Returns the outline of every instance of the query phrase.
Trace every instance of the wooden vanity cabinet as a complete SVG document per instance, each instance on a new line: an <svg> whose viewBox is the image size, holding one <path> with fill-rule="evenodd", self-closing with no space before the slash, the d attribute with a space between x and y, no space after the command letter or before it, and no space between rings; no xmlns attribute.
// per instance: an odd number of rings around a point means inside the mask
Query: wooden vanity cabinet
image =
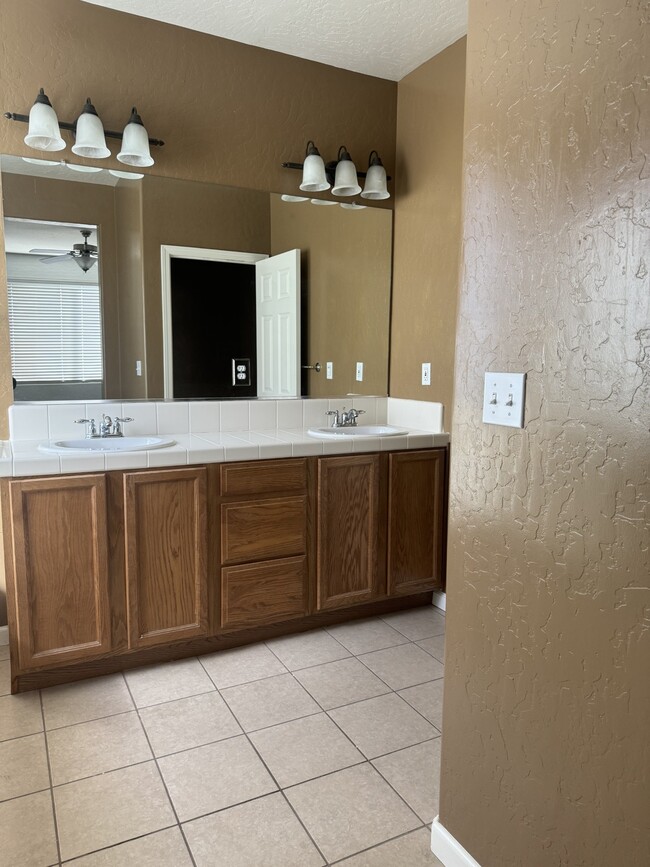
<svg viewBox="0 0 650 867"><path fill-rule="evenodd" d="M385 533L386 511L385 456L378 454L318 458L317 525L317 606L319 610L345 607L374 600L386 594Z"/></svg>
<svg viewBox="0 0 650 867"><path fill-rule="evenodd" d="M122 473L127 621L130 649L168 643L172 641L207 636L209 631L208 602L208 568L207 471L205 467L192 467Z"/></svg>
<svg viewBox="0 0 650 867"><path fill-rule="evenodd" d="M90 658L115 650L120 643L113 640L111 628L111 593L108 555L106 479L103 474L11 480L3 487L4 538L10 613L13 617L12 654L16 652L19 667L24 670L67 663Z"/></svg>
<svg viewBox="0 0 650 867"><path fill-rule="evenodd" d="M446 510L447 470L446 449L397 452L388 454L389 472L387 590L389 596L411 594L430 589L442 589L444 581L444 561L446 526Z"/></svg>
<svg viewBox="0 0 650 867"><path fill-rule="evenodd" d="M171 468L0 480L11 648L12 688L17 691L228 647L291 631L426 603L428 591L444 586L444 540L446 525L447 449L280 459Z"/></svg>
<svg viewBox="0 0 650 867"><path fill-rule="evenodd" d="M311 611L310 588L310 518L312 511L309 462L304 458L225 464L213 468L216 479L220 517L219 559L221 566L219 617L221 628L225 630L263 625L306 616Z"/></svg>

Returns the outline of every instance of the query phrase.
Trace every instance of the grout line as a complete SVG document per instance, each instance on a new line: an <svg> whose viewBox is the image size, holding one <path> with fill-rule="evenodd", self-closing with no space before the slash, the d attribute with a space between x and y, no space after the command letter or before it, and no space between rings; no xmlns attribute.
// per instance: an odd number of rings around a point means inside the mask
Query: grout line
<svg viewBox="0 0 650 867"><path fill-rule="evenodd" d="M140 834L107 846L102 847L80 855L74 856L74 858L63 861L61 867L66 867L66 865L72 865L77 862L90 856L95 854L112 850L122 845L149 837L165 831L174 829L178 827L176 823L144 834Z"/></svg>
<svg viewBox="0 0 650 867"><path fill-rule="evenodd" d="M325 863L327 863L327 860L315 841L311 834L289 801L280 785L258 749L249 736L249 733L243 731L247 741L263 765L276 786L278 791L284 799L293 813L310 840ZM230 711L238 725L244 730L240 720L229 705Z"/></svg>
<svg viewBox="0 0 650 867"><path fill-rule="evenodd" d="M196 863L178 816L178 814L167 785L159 765L158 759L155 754L153 749L145 726L140 715L140 709L137 708L138 719L140 723L161 781L168 798L169 803L189 855L193 867L197 867ZM125 676L126 687L135 706L135 700L127 679Z"/></svg>
<svg viewBox="0 0 650 867"><path fill-rule="evenodd" d="M45 728L45 720L43 704L42 691L39 689L39 701L43 726L43 733L50 787L49 787L52 808L53 822L58 861L61 864L62 859L58 825L54 795L52 772L50 759L48 737Z"/></svg>
<svg viewBox="0 0 650 867"><path fill-rule="evenodd" d="M333 865L344 865L346 861L350 860L358 856L379 848L388 843L415 833L427 827L426 823L422 823L420 826L397 835L386 840L361 850L336 861L328 862L328 867L333 867Z"/></svg>

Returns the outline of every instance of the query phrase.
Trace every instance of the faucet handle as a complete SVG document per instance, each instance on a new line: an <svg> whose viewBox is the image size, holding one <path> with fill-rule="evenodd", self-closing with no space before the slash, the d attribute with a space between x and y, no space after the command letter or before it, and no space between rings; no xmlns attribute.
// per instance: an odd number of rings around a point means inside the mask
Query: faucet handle
<svg viewBox="0 0 650 867"><path fill-rule="evenodd" d="M134 420L132 417L125 417L123 418L117 417L114 418L113 432L115 436L122 436L122 431L121 424L130 422Z"/></svg>
<svg viewBox="0 0 650 867"><path fill-rule="evenodd" d="M331 427L335 428L339 426L340 420L339 410L331 410L324 413L328 416L333 416Z"/></svg>
<svg viewBox="0 0 650 867"><path fill-rule="evenodd" d="M96 424L95 419L91 418L90 419L82 418L74 420L74 423L81 424L85 424L89 426L86 428L85 437L87 438L96 437Z"/></svg>

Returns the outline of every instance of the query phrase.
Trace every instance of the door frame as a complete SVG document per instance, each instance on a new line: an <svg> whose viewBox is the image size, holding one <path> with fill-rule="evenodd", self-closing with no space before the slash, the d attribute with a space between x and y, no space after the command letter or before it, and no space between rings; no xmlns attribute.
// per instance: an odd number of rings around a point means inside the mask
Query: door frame
<svg viewBox="0 0 650 867"><path fill-rule="evenodd" d="M253 264L261 260L269 258L269 254L181 246L171 245L161 245L162 324L164 388L164 399L173 398L173 331L171 297L171 259L176 258L246 264Z"/></svg>

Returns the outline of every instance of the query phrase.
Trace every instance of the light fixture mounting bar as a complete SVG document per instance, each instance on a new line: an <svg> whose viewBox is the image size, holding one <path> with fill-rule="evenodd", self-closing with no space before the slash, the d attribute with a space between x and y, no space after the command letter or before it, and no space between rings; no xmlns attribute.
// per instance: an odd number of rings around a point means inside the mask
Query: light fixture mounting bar
<svg viewBox="0 0 650 867"><path fill-rule="evenodd" d="M12 112L5 112L4 117L11 120L29 124L29 116ZM76 127L75 123L59 121L59 129L75 132ZM104 136L121 140L123 139L123 133L109 130L104 130ZM150 145L158 147L164 146L164 141L153 138L148 139Z"/></svg>

